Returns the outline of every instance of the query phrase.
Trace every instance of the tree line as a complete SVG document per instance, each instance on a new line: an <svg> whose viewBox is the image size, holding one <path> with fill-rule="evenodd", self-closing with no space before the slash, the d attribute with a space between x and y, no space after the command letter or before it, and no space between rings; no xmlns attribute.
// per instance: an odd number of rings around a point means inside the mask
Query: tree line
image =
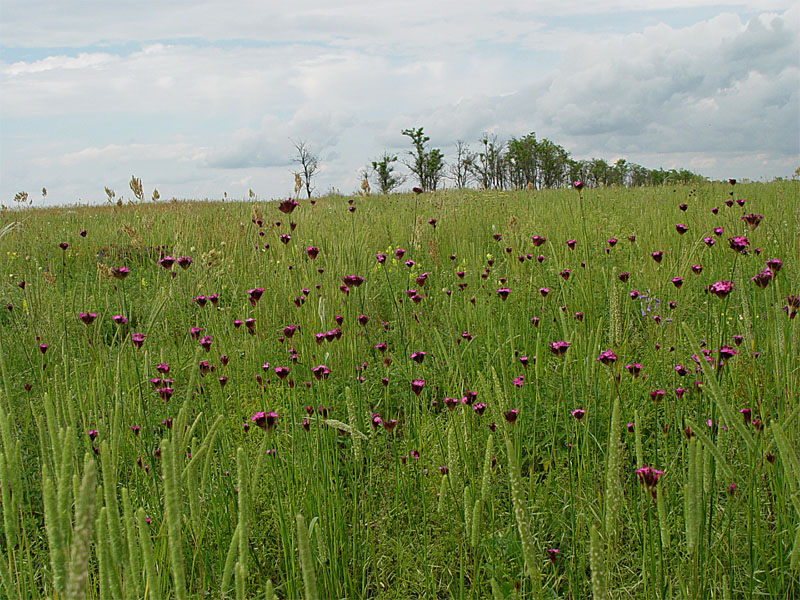
<svg viewBox="0 0 800 600"><path fill-rule="evenodd" d="M458 189L471 188L504 190L562 188L571 186L574 181L582 181L588 187L617 185L626 187L649 186L706 181L705 177L685 169L650 169L622 158L612 164L601 158L574 160L565 148L546 138L539 139L534 132L505 141L499 140L495 134L482 134L475 151L463 140L457 141L452 158L448 162L440 149L430 147L430 139L420 127L401 130L403 135L409 138L412 148L402 156L387 152L372 161L362 174L365 182L371 181L381 193L387 194L396 190L411 178L419 190L435 191L447 183ZM305 143L295 144L298 155L295 160L302 168L303 185L310 196L311 189L310 180L318 165L317 157L310 153ZM401 164L408 168L409 173L400 172ZM307 168L310 160L312 165L311 172Z"/></svg>
<svg viewBox="0 0 800 600"><path fill-rule="evenodd" d="M439 149L428 149L429 138L422 128L402 130L402 134L410 138L413 148L403 162L408 168L422 190L433 191L447 181L457 188L478 187L482 189L536 189L569 187L575 181L582 181L588 186L603 186L616 185L628 187L674 183L691 183L705 178L686 169L678 170L650 169L622 158L611 164L600 158L581 160L573 159L568 151L558 144L546 138L539 139L534 132L502 142L495 135L484 134L479 141L479 148L473 151L465 141L457 141L453 158L447 163ZM385 177L392 174L391 163L398 162L398 157L385 155L373 163L373 177L385 194L402 182Z"/></svg>

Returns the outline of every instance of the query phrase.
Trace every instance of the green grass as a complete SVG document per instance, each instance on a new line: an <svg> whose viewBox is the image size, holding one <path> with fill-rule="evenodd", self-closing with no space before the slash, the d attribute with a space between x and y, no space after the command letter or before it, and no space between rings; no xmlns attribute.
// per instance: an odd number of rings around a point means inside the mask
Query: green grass
<svg viewBox="0 0 800 600"><path fill-rule="evenodd" d="M461 192L306 200L289 216L274 203L176 203L30 210L3 213L0 232L0 310L0 476L3 523L0 539L0 596L26 598L220 598L350 598L791 598L800 594L800 407L800 319L789 319L786 297L799 294L800 196L797 183L517 192ZM764 290L749 281L773 257L785 263ZM634 471L646 464L663 472L653 491L642 487ZM250 418L260 410L278 413L275 428L264 432ZM722 299L704 291L710 283L733 280L735 290ZM161 254L192 257L190 268L159 266ZM749 252L742 255L727 247L730 236L748 236ZM482 415L460 401L469 389L487 406ZM195 326L214 339L207 353L188 331ZM547 344L561 340L571 343L563 357L551 353ZM763 213L761 225L749 231L741 215ZM723 343L739 352L720 367L717 363ZM341 291L345 275L362 275L364 284ZM693 357L704 349L714 362L699 370ZM314 334L338 329L342 337L318 343ZM326 364L331 375L318 381L310 369ZM618 358L607 366L596 360L604 349ZM213 294L220 300L201 307L194 298ZM129 267L126 280L113 278L111 268ZM630 362L643 365L637 378L624 369ZM410 389L414 378L426 382L419 396ZM253 306L247 290L266 290ZM254 332L233 323L255 318ZM390 432L372 418L398 422ZM534 234L548 238L540 248L530 242ZM313 261L305 253L308 245L321 249ZM76 315L98 313L88 326ZM172 387L168 402L154 390ZM131 333L147 336L135 349ZM746 197L744 208L724 202ZM514 425L503 414L520 410ZM743 420L744 407L760 425ZM290 369L284 380L274 368Z"/></svg>

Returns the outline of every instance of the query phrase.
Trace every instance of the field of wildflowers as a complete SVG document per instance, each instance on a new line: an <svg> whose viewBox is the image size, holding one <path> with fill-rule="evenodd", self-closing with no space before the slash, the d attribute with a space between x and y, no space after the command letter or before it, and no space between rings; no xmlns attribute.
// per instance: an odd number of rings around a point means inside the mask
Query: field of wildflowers
<svg viewBox="0 0 800 600"><path fill-rule="evenodd" d="M9 211L0 222L0 503L0 596L10 598L370 598L539 599L560 598L795 598L800 596L800 195L798 182L738 185L732 181L687 187L617 188L506 192L453 192L273 202L170 203Z"/></svg>

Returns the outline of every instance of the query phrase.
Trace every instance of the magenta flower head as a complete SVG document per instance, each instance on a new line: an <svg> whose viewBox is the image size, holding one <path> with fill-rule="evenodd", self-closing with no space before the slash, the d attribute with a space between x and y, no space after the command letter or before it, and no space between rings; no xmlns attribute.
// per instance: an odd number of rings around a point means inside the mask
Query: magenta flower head
<svg viewBox="0 0 800 600"><path fill-rule="evenodd" d="M437 219L433 218L428 219L428 224L435 228L437 223Z"/></svg>
<svg viewBox="0 0 800 600"><path fill-rule="evenodd" d="M410 357L413 361L418 363L422 363L427 353L424 351L418 351L411 353Z"/></svg>
<svg viewBox="0 0 800 600"><path fill-rule="evenodd" d="M778 259L770 259L764 262L767 266L767 267L773 274L777 274L783 266L783 262Z"/></svg>
<svg viewBox="0 0 800 600"><path fill-rule="evenodd" d="M290 371L287 367L279 366L274 368L275 373L281 380L285 379L288 375Z"/></svg>
<svg viewBox="0 0 800 600"><path fill-rule="evenodd" d="M421 379L414 379L411 383L411 389L415 394L415 395L419 396L425 384L425 381Z"/></svg>
<svg viewBox="0 0 800 600"><path fill-rule="evenodd" d="M688 230L688 227L683 224L679 223L675 225L676 231L681 235L685 234Z"/></svg>
<svg viewBox="0 0 800 600"><path fill-rule="evenodd" d="M119 267L115 267L111 269L112 276L117 279L121 280L126 278L130 273L130 269L124 266Z"/></svg>
<svg viewBox="0 0 800 600"><path fill-rule="evenodd" d="M650 491L654 499L656 498L656 486L660 476L664 475L664 472L645 465L644 467L636 470L635 472L642 486L648 491Z"/></svg>
<svg viewBox="0 0 800 600"><path fill-rule="evenodd" d="M199 340L201 336L200 334L203 332L203 329L199 327L193 327L189 329L190 337L194 340Z"/></svg>
<svg viewBox="0 0 800 600"><path fill-rule="evenodd" d="M89 325L99 316L95 313L87 313L83 312L78 314L78 317L84 324Z"/></svg>
<svg viewBox="0 0 800 600"><path fill-rule="evenodd" d="M699 274L701 273L703 268L702 265L691 265L691 269L694 274Z"/></svg>
<svg viewBox="0 0 800 600"><path fill-rule="evenodd" d="M358 287L366 281L363 277L356 275L348 275L341 277L341 279L345 285L351 288L354 287Z"/></svg>
<svg viewBox="0 0 800 600"><path fill-rule="evenodd" d="M519 413L519 409L511 409L503 413L506 421L512 425L516 423Z"/></svg>
<svg viewBox="0 0 800 600"><path fill-rule="evenodd" d="M683 283L683 278L679 276L678 276L671 278L671 283L677 288L681 287Z"/></svg>
<svg viewBox="0 0 800 600"><path fill-rule="evenodd" d="M176 261L179 267L184 270L188 269L193 263L193 258L186 256L178 257Z"/></svg>
<svg viewBox="0 0 800 600"><path fill-rule="evenodd" d="M131 333L131 340L134 346L134 348L139 349L141 348L147 336L141 333Z"/></svg>
<svg viewBox="0 0 800 600"><path fill-rule="evenodd" d="M559 356L563 355L571 344L565 341L556 341L548 344L549 347L552 353Z"/></svg>
<svg viewBox="0 0 800 600"><path fill-rule="evenodd" d="M412 192L418 195L423 193L424 191L421 187L415 186L413 187L412 188Z"/></svg>
<svg viewBox="0 0 800 600"><path fill-rule="evenodd" d="M395 251L395 255L398 260L402 259L402 258L406 252L406 250L401 248L397 248Z"/></svg>
<svg viewBox="0 0 800 600"><path fill-rule="evenodd" d="M213 337L208 335L201 337L199 343L202 348L207 352L209 352L213 341Z"/></svg>
<svg viewBox="0 0 800 600"><path fill-rule="evenodd" d="M597 361L603 364L608 365L613 364L617 360L617 356L610 350L607 350L600 353L596 360Z"/></svg>
<svg viewBox="0 0 800 600"><path fill-rule="evenodd" d="M496 293L500 296L501 300L505 301L510 293L510 288L497 288Z"/></svg>
<svg viewBox="0 0 800 600"><path fill-rule="evenodd" d="M740 221L741 220L745 221L749 229L752 230L756 228L760 223L763 220L764 216L760 214L751 213L740 217Z"/></svg>
<svg viewBox="0 0 800 600"><path fill-rule="evenodd" d="M638 363L633 363L626 365L625 369L635 377L638 377L641 370L642 369L642 365Z"/></svg>
<svg viewBox="0 0 800 600"><path fill-rule="evenodd" d="M314 246L308 246L310 247L306 247L305 251L308 257L308 258L312 260L316 258L319 252L319 248Z"/></svg>
<svg viewBox="0 0 800 600"><path fill-rule="evenodd" d="M577 241L573 239L574 240L569 240L565 242L571 250L575 250L574 249L577 243Z"/></svg>
<svg viewBox="0 0 800 600"><path fill-rule="evenodd" d="M278 208L282 213L286 214L290 214L300 205L297 201L291 198L280 202Z"/></svg>
<svg viewBox="0 0 800 600"><path fill-rule="evenodd" d="M583 189L585 185L586 184L582 181L574 181L573 184L573 188L579 191Z"/></svg>
<svg viewBox="0 0 800 600"><path fill-rule="evenodd" d="M735 289L732 281L728 280L719 281L709 286L708 291L713 294L722 299L724 299L729 293Z"/></svg>
<svg viewBox="0 0 800 600"><path fill-rule="evenodd" d="M264 293L264 288L254 288L245 292L249 295L251 306L255 306L257 302Z"/></svg>
<svg viewBox="0 0 800 600"><path fill-rule="evenodd" d="M261 411L256 413L251 417L250 421L263 430L269 433L277 423L278 417L277 413L270 411L269 412Z"/></svg>
<svg viewBox="0 0 800 600"><path fill-rule="evenodd" d="M42 355L44 355L47 351L49 347L47 344L40 344L39 346L39 350Z"/></svg>
<svg viewBox="0 0 800 600"><path fill-rule="evenodd" d="M377 253L376 256L376 261L380 264L384 264L386 260L387 256L385 254L381 253Z"/></svg>
<svg viewBox="0 0 800 600"><path fill-rule="evenodd" d="M558 554L560 550L557 548L553 548L551 549L547 549L548 557L553 564L555 564Z"/></svg>
<svg viewBox="0 0 800 600"><path fill-rule="evenodd" d="M615 246L618 241L618 239L616 238L608 238L607 241L608 245L611 247Z"/></svg>
<svg viewBox="0 0 800 600"><path fill-rule="evenodd" d="M708 236L707 236L703 238L703 242L709 247L712 247L716 242L712 237Z"/></svg>
<svg viewBox="0 0 800 600"><path fill-rule="evenodd" d="M168 255L161 258L158 262L158 264L162 267L166 269L171 269L175 261L175 259Z"/></svg>
<svg viewBox="0 0 800 600"><path fill-rule="evenodd" d="M317 380L326 379L330 375L330 370L327 366L323 365L315 366L311 370L312 373Z"/></svg>
<svg viewBox="0 0 800 600"><path fill-rule="evenodd" d="M69 244L65 242L61 242L59 245L59 246L62 250L66 250L69 246Z"/></svg>
<svg viewBox="0 0 800 600"><path fill-rule="evenodd" d="M651 256L655 262L659 263L662 261L663 257L663 252L661 251L656 251L651 253Z"/></svg>
<svg viewBox="0 0 800 600"><path fill-rule="evenodd" d="M371 318L367 316L362 314L358 316L358 321L360 325L365 326L366 326L370 319Z"/></svg>
<svg viewBox="0 0 800 600"><path fill-rule="evenodd" d="M578 421L583 420L581 419L585 416L586 410L581 408L579 408L572 411L571 410L571 415Z"/></svg>
<svg viewBox="0 0 800 600"><path fill-rule="evenodd" d="M536 235L535 235L531 237L532 244L536 247L538 247L542 245L546 242L546 238L542 236Z"/></svg>
<svg viewBox="0 0 800 600"><path fill-rule="evenodd" d="M758 287L762 289L766 288L768 284L773 280L773 273L769 269L765 269L751 278L750 277L750 281L753 281Z"/></svg>
<svg viewBox="0 0 800 600"><path fill-rule="evenodd" d="M649 393L651 400L656 401L656 402L661 400L664 398L665 394L664 390L660 389L656 389L658 390L654 390Z"/></svg>
<svg viewBox="0 0 800 600"><path fill-rule="evenodd" d="M571 270L569 269L563 269L559 274L564 280L568 280L570 276Z"/></svg>
<svg viewBox="0 0 800 600"><path fill-rule="evenodd" d="M128 321L124 316L120 315L115 315L111 317L111 318L114 323L118 325L123 325L127 323Z"/></svg>
<svg viewBox="0 0 800 600"><path fill-rule="evenodd" d="M735 236L728 239L729 247L733 250L740 253L745 251L749 243L748 239L745 237L739 236Z"/></svg>
<svg viewBox="0 0 800 600"><path fill-rule="evenodd" d="M292 238L290 234L281 234L279 237L280 241L284 244L288 244L291 240Z"/></svg>

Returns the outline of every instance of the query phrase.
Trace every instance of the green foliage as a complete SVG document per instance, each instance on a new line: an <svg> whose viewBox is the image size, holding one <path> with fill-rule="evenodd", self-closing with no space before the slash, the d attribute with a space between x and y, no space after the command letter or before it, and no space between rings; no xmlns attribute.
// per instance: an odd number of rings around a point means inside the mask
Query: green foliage
<svg viewBox="0 0 800 600"><path fill-rule="evenodd" d="M798 457L800 320L790 318L789 297L798 294L799 183L682 186L513 192L496 189L358 198L327 197L297 206L290 219L269 202L129 204L77 209L27 209L14 217L24 228L0 223L0 307L0 371L0 596L12 598L272 598L456 598L460 600L613 597L653 598L796 597L800 559L800 461ZM502 159L501 186L544 186L545 171L524 164L546 142L531 135L505 144L487 139L483 160L513 156L514 184ZM771 257L785 261L765 290L748 281ZM642 486L634 470L647 465L663 472L653 490ZM735 289L725 300L705 292L706 285L732 279ZM751 252L737 255L723 239L747 234ZM194 259L186 269L157 263L166 254ZM632 178L633 165L617 162L606 176ZM763 212L765 221L753 231L739 217ZM271 428L252 419L259 411L276 411ZM702 242L714 227L725 227L713 248ZM571 343L562 357L547 350L557 339ZM342 278L352 274L365 280L342 291ZM608 348L618 357L613 365L595 360ZM723 343L738 351L720 365ZM135 331L147 335L141 349L131 343ZM113 277L113 267L129 267L125 280ZM314 366L327 365L330 375L316 379ZM89 325L76 316L91 311L99 316ZM638 377L624 367L629 362L643 365ZM677 221L690 228L684 237L674 232ZM425 381L418 395L409 386L413 379ZM313 515L303 531L296 515ZM247 290L266 288L255 303ZM212 337L208 352L199 343L204 334Z"/></svg>

